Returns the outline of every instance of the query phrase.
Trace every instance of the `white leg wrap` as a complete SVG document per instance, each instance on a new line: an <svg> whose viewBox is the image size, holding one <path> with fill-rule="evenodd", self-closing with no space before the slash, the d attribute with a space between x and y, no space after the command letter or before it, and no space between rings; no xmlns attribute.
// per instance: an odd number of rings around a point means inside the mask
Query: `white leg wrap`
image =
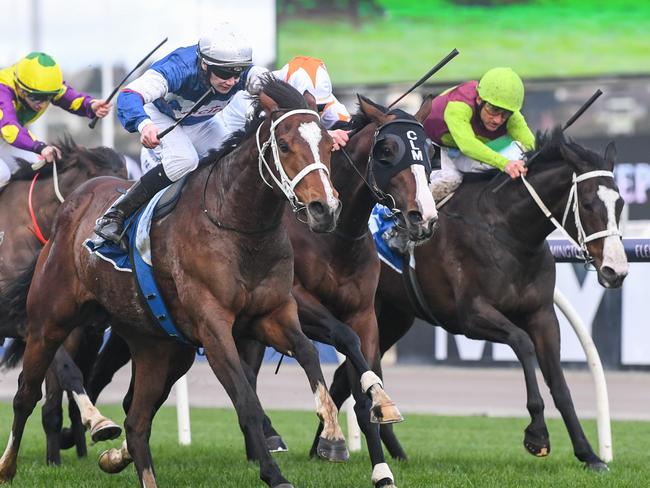
<svg viewBox="0 0 650 488"><path fill-rule="evenodd" d="M362 374L360 380L362 391L366 394L372 386L378 384L383 388L383 384L380 378L372 371L367 371Z"/></svg>
<svg viewBox="0 0 650 488"><path fill-rule="evenodd" d="M394 481L393 475L387 463L378 463L373 468L372 475L371 479L373 484L374 484L381 480L385 478L389 478Z"/></svg>

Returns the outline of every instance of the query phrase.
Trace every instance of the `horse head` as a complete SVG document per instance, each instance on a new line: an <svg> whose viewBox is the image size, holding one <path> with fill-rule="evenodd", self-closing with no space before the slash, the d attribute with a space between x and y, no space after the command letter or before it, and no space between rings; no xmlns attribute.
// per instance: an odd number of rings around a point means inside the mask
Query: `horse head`
<svg viewBox="0 0 650 488"><path fill-rule="evenodd" d="M415 117L401 110L387 111L364 97L358 96L360 111L377 125L370 148L368 165L366 172L373 191L382 204L389 206L396 215L399 224L407 229L409 240L417 244L431 237L438 217L436 207L428 185L428 180L431 170L430 160L433 147L431 142L426 136L422 123L430 110L431 104L425 101Z"/></svg>
<svg viewBox="0 0 650 488"><path fill-rule="evenodd" d="M267 115L268 121L267 129L270 134L268 140L259 147L259 131L258 142L260 157L260 171L264 163L269 174L275 183L274 188L281 190L293 206L294 211L305 210L309 227L313 232L331 232L335 228L341 206L338 195L329 178L331 153L333 141L320 122L318 114L309 108L306 101L300 93L288 84L273 78L268 78L263 81L259 99L261 107ZM270 165L266 162L265 154L270 146L274 164Z"/></svg>
<svg viewBox="0 0 650 488"><path fill-rule="evenodd" d="M607 146L603 157L574 143L565 143L560 145L560 151L565 161L569 163L575 174L566 212L572 207L576 238L586 256L594 265L597 270L599 283L606 288L619 288L628 272L628 264L619 228L619 222L624 203L619 193L613 174L616 152L615 146L613 142Z"/></svg>

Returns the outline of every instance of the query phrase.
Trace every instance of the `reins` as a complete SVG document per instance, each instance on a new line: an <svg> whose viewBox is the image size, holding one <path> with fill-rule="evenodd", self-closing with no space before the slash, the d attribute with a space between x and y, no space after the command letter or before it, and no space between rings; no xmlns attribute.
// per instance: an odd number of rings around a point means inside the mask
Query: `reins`
<svg viewBox="0 0 650 488"><path fill-rule="evenodd" d="M41 172L36 172L31 182L28 194L28 207L33 227L29 229L32 232L42 245L46 245L48 241L45 238L39 225L33 206L33 194L36 182ZM56 161L53 161L53 183L55 194L60 203L64 203L64 199L59 188Z"/></svg>

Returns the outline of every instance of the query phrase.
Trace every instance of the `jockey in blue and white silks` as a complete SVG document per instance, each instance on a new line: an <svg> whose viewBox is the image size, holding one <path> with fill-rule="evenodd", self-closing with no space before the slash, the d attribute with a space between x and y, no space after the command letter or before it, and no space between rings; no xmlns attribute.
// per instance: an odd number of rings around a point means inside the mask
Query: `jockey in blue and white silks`
<svg viewBox="0 0 650 488"><path fill-rule="evenodd" d="M244 90L266 69L252 65L252 48L249 42L227 22L217 25L211 33L200 38L197 45L177 49L152 65L150 69L123 89L117 100L117 115L123 126L130 132L139 132L141 142L152 159L159 163L145 173L122 198L118 199L97 222L94 233L117 244L121 241L124 219L138 209L160 190L195 169L200 158L207 154L210 149L217 148L232 133L223 124L215 123L215 115L222 111L236 94ZM160 140L157 135L181 118L210 88L214 91L196 111Z"/></svg>

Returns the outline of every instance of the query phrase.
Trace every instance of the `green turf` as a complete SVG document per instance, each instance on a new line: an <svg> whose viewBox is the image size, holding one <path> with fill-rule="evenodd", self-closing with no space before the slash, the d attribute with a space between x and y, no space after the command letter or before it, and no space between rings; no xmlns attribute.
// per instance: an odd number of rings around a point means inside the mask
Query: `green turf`
<svg viewBox="0 0 650 488"><path fill-rule="evenodd" d="M559 420L549 420L553 452L547 459L537 459L527 454L521 445L526 419L407 415L407 422L396 426L400 437L411 458L407 463L389 462L400 488L456 487L533 488L537 487L638 488L650 486L650 422L614 422L613 427L615 461L610 464L611 472L604 474L587 473L573 456L566 431ZM242 439L234 413L229 410L191 409L193 444L187 448L177 445L175 409L162 409L155 421L151 442L159 483L163 487L196 487L245 488L266 486L258 479L258 467L245 461ZM307 453L315 424L314 415L308 412L270 412L275 424L290 446L290 452L275 455L285 476L298 488L353 487L371 487L368 456L365 451L353 454L349 463L338 465L308 459ZM90 447L89 459L77 460L72 452L65 451L61 468L49 468L44 465L44 442L40 427L40 413L30 420L19 460L19 470L12 487L107 487L138 486L132 466L119 475L105 475L96 466L97 454L107 447L106 443ZM8 404L0 404L0 442L7 438L11 413ZM596 445L595 422L584 422L589 439ZM120 408L106 406L103 411L121 421ZM108 445L118 446L120 442L114 441Z"/></svg>
<svg viewBox="0 0 650 488"><path fill-rule="evenodd" d="M490 8L460 7L441 0L380 0L388 15L384 17L365 18L357 30L346 19L334 17L318 21L310 19L294 19L280 22L278 36L278 63L282 64L295 55L304 54L324 58L335 84L393 82L414 82L454 47L462 53L436 76L435 81L476 78L492 66L509 65L526 78L649 73L647 34L650 30L650 3L626 0L614 2L595 2L571 0L548 1L540 0L527 3Z"/></svg>

